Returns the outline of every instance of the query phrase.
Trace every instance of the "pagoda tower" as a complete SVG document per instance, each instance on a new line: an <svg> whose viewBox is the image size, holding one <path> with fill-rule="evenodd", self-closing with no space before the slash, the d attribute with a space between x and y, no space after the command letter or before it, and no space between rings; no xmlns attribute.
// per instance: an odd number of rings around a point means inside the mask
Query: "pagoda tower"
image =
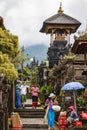
<svg viewBox="0 0 87 130"><path fill-rule="evenodd" d="M50 34L50 47L48 48L48 52L47 52L49 64L49 68L51 68L55 65L58 65L61 57L62 58L64 57L62 56L68 55L70 44L70 36L71 34L76 32L76 31L79 27L82 24L79 21L74 18L71 17L63 13L62 6L62 4L60 4L60 6L58 10L57 14L54 15L47 19L43 22L43 25L40 31L40 32L48 34Z"/></svg>

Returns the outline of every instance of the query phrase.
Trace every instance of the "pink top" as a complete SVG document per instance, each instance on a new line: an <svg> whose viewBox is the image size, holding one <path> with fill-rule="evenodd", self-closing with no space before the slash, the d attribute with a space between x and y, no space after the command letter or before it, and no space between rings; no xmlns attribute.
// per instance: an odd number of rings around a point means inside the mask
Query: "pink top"
<svg viewBox="0 0 87 130"><path fill-rule="evenodd" d="M32 92L32 96L38 96L39 90L39 88L37 87L32 86L31 89Z"/></svg>

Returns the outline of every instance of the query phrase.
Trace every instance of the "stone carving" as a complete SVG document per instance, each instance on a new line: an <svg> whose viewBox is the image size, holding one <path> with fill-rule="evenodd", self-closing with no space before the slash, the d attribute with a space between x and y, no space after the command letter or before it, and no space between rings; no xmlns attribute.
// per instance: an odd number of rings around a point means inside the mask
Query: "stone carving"
<svg viewBox="0 0 87 130"><path fill-rule="evenodd" d="M63 40L65 41L59 41L55 40L53 43L53 45L52 45L48 48L48 52L47 53L49 62L49 66L51 69L54 65L58 65L60 58L61 58L68 54L69 50L69 47L67 45L67 41Z"/></svg>

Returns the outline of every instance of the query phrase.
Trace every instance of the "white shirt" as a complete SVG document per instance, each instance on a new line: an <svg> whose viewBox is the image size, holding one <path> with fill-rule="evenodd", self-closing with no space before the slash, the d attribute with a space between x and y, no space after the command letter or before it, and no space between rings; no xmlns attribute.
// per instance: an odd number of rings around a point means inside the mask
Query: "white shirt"
<svg viewBox="0 0 87 130"><path fill-rule="evenodd" d="M27 88L31 88L27 85L21 85L20 90L21 88L21 96L22 94L26 95L27 91Z"/></svg>

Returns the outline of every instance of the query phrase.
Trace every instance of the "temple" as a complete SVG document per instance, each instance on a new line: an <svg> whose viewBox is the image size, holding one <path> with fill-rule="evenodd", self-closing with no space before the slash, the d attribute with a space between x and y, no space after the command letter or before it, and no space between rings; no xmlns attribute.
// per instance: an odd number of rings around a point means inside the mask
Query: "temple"
<svg viewBox="0 0 87 130"><path fill-rule="evenodd" d="M48 49L47 55L48 53L49 68L51 68L55 65L58 65L61 59L62 58L66 55L68 54L70 46L71 46L70 43L70 35L73 33L75 33L81 24L79 21L74 18L63 13L62 4L60 4L60 6L58 10L57 14L54 15L47 19L43 22L43 25L40 31L40 32L48 34L50 34L50 47Z"/></svg>

